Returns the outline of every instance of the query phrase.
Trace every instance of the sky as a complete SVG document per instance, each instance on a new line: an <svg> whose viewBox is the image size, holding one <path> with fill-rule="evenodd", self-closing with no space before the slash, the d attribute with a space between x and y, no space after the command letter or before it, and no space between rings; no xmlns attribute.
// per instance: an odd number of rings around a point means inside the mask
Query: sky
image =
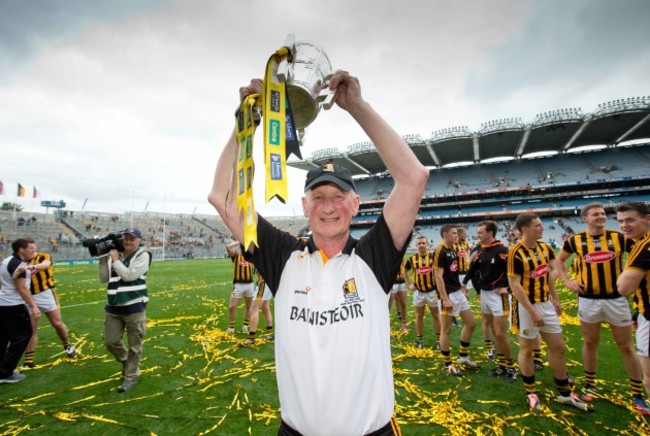
<svg viewBox="0 0 650 436"><path fill-rule="evenodd" d="M650 95L650 3L646 0L461 0L457 1L257 0L241 1L209 0L0 0L0 180L5 186L0 201L17 202L27 210L42 211L40 200L65 200L68 209L104 212L216 213L207 200L219 154L233 130L239 87L262 75L268 57L283 44L288 33L324 48L335 69L344 69L359 78L364 98L401 134L418 134L428 139L435 130L461 125L477 131L483 122L517 116L530 123L539 112L578 107L593 113L599 103L623 98ZM333 147L341 150L368 139L347 113L336 107L322 112L308 129L301 153L307 158L316 150ZM289 202L264 204L262 140L260 129L255 142L257 173L255 197L257 211L267 215L300 215L305 171L289 168ZM17 182L27 188L26 198L16 198ZM40 198L31 198L34 186Z"/></svg>

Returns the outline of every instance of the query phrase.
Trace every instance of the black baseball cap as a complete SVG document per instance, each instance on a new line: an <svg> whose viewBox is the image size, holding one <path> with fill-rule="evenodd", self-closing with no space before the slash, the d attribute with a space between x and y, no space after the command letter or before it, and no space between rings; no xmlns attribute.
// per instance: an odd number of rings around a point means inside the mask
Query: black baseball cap
<svg viewBox="0 0 650 436"><path fill-rule="evenodd" d="M304 190L306 192L320 184L328 182L336 185L345 192L349 192L351 190L356 190L352 176L348 169L344 167L330 163L326 163L321 167L310 170L307 175Z"/></svg>

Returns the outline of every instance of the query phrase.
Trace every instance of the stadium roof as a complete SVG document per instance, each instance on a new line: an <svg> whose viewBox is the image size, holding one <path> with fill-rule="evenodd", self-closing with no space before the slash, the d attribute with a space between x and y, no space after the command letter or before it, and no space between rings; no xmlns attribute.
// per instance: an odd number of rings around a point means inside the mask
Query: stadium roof
<svg viewBox="0 0 650 436"><path fill-rule="evenodd" d="M434 131L430 138L423 138L419 135L403 135L404 139L424 165L430 167L441 167L464 163L480 163L496 159L520 158L543 152L562 153L582 147L599 145L616 146L623 142L650 138L650 96L616 100L601 104L591 113L584 113L578 108L561 109L537 114L533 122L525 123L519 118L500 119L483 123L478 131L471 131L466 125ZM345 166L356 176L378 174L387 171L371 142L351 144L346 152L333 148L317 150L307 160L287 162L291 167L307 170L331 162Z"/></svg>

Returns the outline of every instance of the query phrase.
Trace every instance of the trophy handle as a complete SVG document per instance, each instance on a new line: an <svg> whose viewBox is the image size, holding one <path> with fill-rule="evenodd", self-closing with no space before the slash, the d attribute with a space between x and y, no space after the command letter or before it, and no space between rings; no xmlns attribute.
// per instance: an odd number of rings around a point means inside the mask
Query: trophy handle
<svg viewBox="0 0 650 436"><path fill-rule="evenodd" d="M325 78L324 88L319 94L317 98L317 102L321 104L324 110L329 110L334 104L336 98L337 90L330 92L326 85L328 85L329 81L333 76L333 74L328 74Z"/></svg>
<svg viewBox="0 0 650 436"><path fill-rule="evenodd" d="M285 56L278 65L277 72L277 76L280 82L284 82L285 83L289 81L291 73L290 68L290 63ZM296 54L296 43L294 34L289 34L286 38L283 46L289 49L292 59Z"/></svg>

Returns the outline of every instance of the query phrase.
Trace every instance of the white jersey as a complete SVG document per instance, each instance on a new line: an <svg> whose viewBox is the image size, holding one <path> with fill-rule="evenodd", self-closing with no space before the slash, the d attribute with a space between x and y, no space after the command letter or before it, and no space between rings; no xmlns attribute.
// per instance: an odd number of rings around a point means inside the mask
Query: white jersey
<svg viewBox="0 0 650 436"><path fill-rule="evenodd" d="M381 428L389 422L394 412L394 386L392 372L388 302L391 285L400 265L403 253L395 249L388 227L382 216L371 230L358 241L350 238L342 252L326 260L311 239L306 243L274 228L260 216L258 226L258 247L253 254L253 262L275 292L275 348L277 377L283 421L298 432L311 435L341 435L366 434Z"/></svg>
<svg viewBox="0 0 650 436"><path fill-rule="evenodd" d="M24 278L28 290L29 288L31 277L26 271L19 272L18 267L25 262L15 255L5 258L0 266L0 306L14 306L24 304L26 304L16 289L14 281L17 278Z"/></svg>

